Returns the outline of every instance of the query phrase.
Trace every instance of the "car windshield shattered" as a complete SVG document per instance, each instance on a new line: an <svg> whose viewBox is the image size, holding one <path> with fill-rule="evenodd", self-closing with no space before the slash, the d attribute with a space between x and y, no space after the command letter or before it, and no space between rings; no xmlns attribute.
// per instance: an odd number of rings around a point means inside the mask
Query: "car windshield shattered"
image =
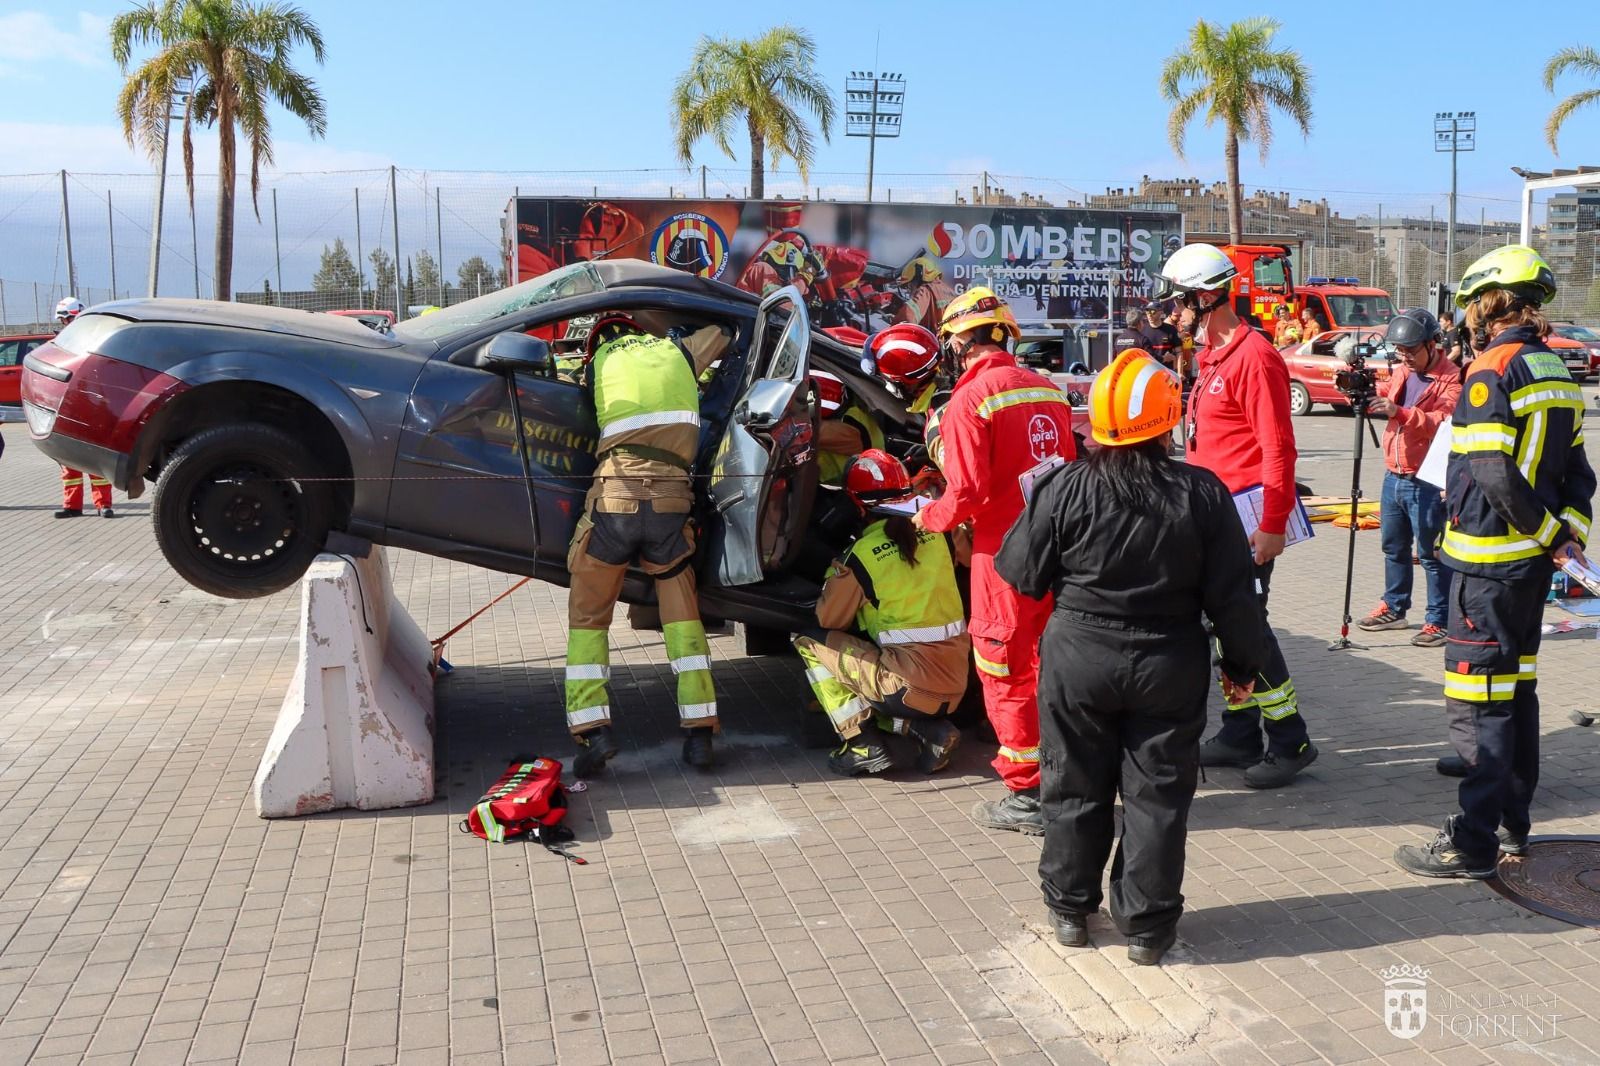
<svg viewBox="0 0 1600 1066"><path fill-rule="evenodd" d="M402 340L433 340L520 312L530 307L560 299L601 291L604 287L601 277L591 264L585 262L572 264L508 288L418 316L396 325L392 332Z"/></svg>

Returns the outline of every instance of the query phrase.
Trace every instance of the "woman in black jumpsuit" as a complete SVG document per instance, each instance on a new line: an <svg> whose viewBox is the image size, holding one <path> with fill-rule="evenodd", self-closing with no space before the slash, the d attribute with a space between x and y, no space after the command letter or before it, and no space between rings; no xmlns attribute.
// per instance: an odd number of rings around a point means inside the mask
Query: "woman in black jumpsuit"
<svg viewBox="0 0 1600 1066"><path fill-rule="evenodd" d="M1180 421L1180 380L1140 349L1125 351L1097 377L1090 395L1091 429L1100 448L1043 476L994 562L999 575L1027 596L1055 595L1055 609L1041 641L1039 694L1044 845L1040 866L1044 896L1061 942L1075 947L1088 943L1086 919L1102 901L1101 880L1114 841L1114 804L1121 793L1124 829L1110 867L1110 911L1135 963L1155 964L1174 941L1179 917L1188 813L1195 793L1210 674L1210 648L1201 615L1209 619L1219 643L1224 686L1254 677L1262 662L1264 621L1254 591L1250 551L1235 505L1222 483L1207 470L1168 459L1169 430Z"/></svg>

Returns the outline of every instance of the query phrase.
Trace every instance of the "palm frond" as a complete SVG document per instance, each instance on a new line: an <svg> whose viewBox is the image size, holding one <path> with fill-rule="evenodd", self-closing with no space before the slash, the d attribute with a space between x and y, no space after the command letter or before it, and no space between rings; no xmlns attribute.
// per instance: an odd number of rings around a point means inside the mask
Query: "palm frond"
<svg viewBox="0 0 1600 1066"><path fill-rule="evenodd" d="M1576 93L1561 101L1551 113L1546 123L1545 132L1548 143L1553 153L1558 154L1557 139L1562 126L1573 113L1582 108L1600 100L1600 88Z"/></svg>
<svg viewBox="0 0 1600 1066"><path fill-rule="evenodd" d="M1572 46L1556 52L1546 64L1543 75L1543 83L1546 90L1553 93L1555 89L1555 84L1561 75L1571 70L1600 78L1600 52L1590 46Z"/></svg>

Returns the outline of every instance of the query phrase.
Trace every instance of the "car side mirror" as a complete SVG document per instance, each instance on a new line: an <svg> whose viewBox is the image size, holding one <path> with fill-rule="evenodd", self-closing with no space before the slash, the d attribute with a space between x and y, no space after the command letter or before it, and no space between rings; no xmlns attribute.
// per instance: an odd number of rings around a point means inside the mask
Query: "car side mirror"
<svg viewBox="0 0 1600 1066"><path fill-rule="evenodd" d="M523 372L547 375L554 364L547 341L516 331L510 331L495 336L479 350L472 364L478 368L501 374Z"/></svg>

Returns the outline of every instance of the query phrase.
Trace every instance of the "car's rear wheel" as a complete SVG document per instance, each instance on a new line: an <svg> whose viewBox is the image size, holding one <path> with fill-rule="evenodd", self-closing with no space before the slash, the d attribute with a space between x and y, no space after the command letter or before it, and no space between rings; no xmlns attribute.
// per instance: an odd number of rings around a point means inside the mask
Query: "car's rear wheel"
<svg viewBox="0 0 1600 1066"><path fill-rule="evenodd" d="M152 501L156 538L163 555L185 580L205 591L232 599L269 595L295 584L321 549L333 519L333 494L328 483L304 480L322 473L312 454L292 436L275 427L249 423L205 429L183 443L164 467Z"/></svg>
<svg viewBox="0 0 1600 1066"><path fill-rule="evenodd" d="M1297 416L1309 413L1313 405L1308 390L1300 381L1290 381L1291 414Z"/></svg>

